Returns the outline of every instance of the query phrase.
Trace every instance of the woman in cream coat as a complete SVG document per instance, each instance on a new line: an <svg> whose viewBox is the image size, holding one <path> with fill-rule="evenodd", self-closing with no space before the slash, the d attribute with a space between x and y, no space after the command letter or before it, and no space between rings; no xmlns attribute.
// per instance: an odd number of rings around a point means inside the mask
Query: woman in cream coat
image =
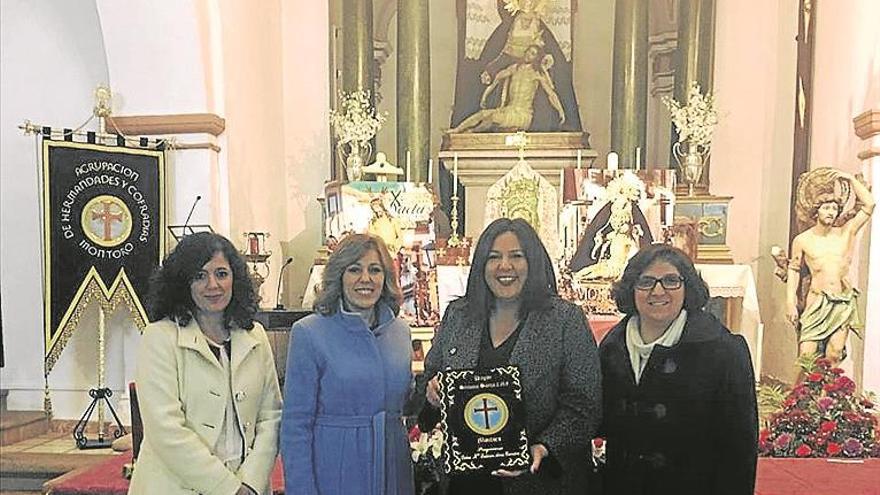
<svg viewBox="0 0 880 495"><path fill-rule="evenodd" d="M145 330L137 366L137 384L144 430L144 439L129 490L130 494L200 494L237 495L271 493L270 476L277 456L281 401L272 352L263 327L253 321L256 305L245 263L228 240L216 234L199 233L185 237L165 261L152 280L149 303L152 322Z"/></svg>

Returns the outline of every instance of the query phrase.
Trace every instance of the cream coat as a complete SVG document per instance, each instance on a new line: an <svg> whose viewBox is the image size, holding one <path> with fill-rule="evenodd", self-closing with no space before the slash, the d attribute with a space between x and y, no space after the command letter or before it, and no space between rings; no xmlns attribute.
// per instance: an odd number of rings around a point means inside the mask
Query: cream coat
<svg viewBox="0 0 880 495"><path fill-rule="evenodd" d="M270 476L277 456L281 398L272 352L264 328L256 321L252 330L233 329L231 333L231 357L233 398L247 449L245 461L237 472L230 471L212 452L220 433L229 396L227 379L194 318L185 328L167 319L147 325L140 350L136 375L141 414L144 427L144 438L130 487L129 494L234 494L243 482L261 493L271 493Z"/></svg>

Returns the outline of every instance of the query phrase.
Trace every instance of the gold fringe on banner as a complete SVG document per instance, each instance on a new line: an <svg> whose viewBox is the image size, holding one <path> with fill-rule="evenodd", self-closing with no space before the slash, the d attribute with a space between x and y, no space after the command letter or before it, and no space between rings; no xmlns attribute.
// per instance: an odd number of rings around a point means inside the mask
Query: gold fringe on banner
<svg viewBox="0 0 880 495"><path fill-rule="evenodd" d="M61 329L50 341L48 333L46 338L45 372L47 376L52 370L78 325L83 314L92 300L98 300L107 315L111 315L121 304L127 308L136 326L142 331L148 321L146 313L138 298L134 296L135 292L123 267L119 272L112 285L108 288L94 266L89 271L62 320Z"/></svg>

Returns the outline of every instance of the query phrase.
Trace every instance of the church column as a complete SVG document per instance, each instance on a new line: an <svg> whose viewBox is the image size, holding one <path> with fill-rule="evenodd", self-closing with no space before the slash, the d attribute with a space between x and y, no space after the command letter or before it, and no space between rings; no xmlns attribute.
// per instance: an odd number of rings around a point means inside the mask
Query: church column
<svg viewBox="0 0 880 495"><path fill-rule="evenodd" d="M429 1L398 0L397 43L398 48L397 73L397 165L406 170L406 155L410 151L412 176L408 180L419 182L428 180L428 160L430 153L430 66L429 39Z"/></svg>
<svg viewBox="0 0 880 495"><path fill-rule="evenodd" d="M375 100L373 78L373 23L372 0L343 0L342 10L343 24L343 90L347 92L359 90L368 90L371 94L371 101L375 106Z"/></svg>
<svg viewBox="0 0 880 495"><path fill-rule="evenodd" d="M715 5L715 0L683 0L679 2L678 25L678 51L676 60L674 96L676 101L684 103L687 99L687 93L693 81L697 81L703 94L711 92L713 84ZM708 192L710 160L707 160L697 189L703 192ZM678 139L674 126L672 144ZM671 158L670 163L675 164L675 160Z"/></svg>
<svg viewBox="0 0 880 495"><path fill-rule="evenodd" d="M648 14L648 2L641 0L617 0L615 10L612 94L611 139L611 149L620 155L619 164L621 168L635 168L638 147L643 167L646 147L647 92Z"/></svg>

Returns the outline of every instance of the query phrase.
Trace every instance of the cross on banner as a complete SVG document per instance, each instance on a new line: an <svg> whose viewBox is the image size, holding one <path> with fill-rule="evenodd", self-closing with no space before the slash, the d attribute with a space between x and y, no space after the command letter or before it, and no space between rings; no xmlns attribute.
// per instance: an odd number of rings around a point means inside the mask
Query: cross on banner
<svg viewBox="0 0 880 495"><path fill-rule="evenodd" d="M92 209L92 220L102 220L104 228L103 241L109 241L113 239L111 229L112 221L115 220L122 223L124 219L124 212L114 213L111 212L112 202L106 201L102 201L101 204L104 208L101 210Z"/></svg>

